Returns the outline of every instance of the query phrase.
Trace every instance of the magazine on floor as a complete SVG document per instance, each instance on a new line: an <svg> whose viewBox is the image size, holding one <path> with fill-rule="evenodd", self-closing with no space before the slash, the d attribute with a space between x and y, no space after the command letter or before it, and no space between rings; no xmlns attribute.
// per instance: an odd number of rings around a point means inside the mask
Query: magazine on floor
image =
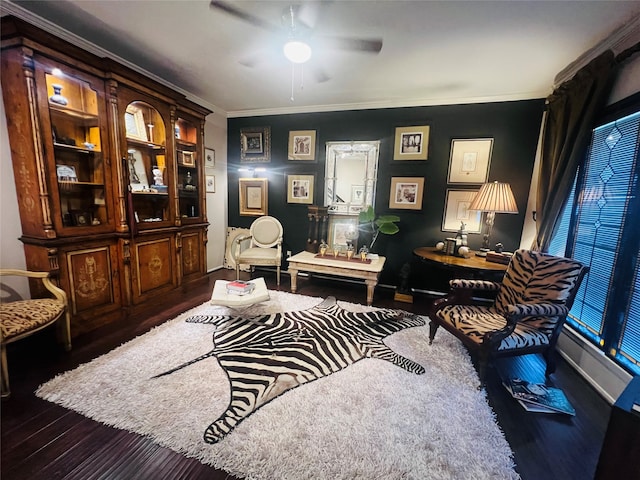
<svg viewBox="0 0 640 480"><path fill-rule="evenodd" d="M503 383L505 387L518 402L528 411L544 413L561 413L573 416L575 415L575 410L562 390L558 388L539 383L531 383L519 378L511 378Z"/></svg>

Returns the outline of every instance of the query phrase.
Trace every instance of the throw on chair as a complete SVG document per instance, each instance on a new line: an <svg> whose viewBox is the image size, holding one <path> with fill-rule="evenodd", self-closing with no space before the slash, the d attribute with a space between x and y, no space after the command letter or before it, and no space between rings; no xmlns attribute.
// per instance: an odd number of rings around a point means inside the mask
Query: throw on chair
<svg viewBox="0 0 640 480"><path fill-rule="evenodd" d="M541 352L547 361L546 376L555 371L555 347L560 331L588 268L575 260L527 250L519 250L514 253L501 283L478 280L450 280L450 292L446 297L433 302L430 311L430 345L434 339L440 325L463 342L471 352L478 354L478 367L481 386L484 386L487 363L493 357L520 355ZM475 304L472 298L473 291L497 291L494 303L489 306Z"/></svg>

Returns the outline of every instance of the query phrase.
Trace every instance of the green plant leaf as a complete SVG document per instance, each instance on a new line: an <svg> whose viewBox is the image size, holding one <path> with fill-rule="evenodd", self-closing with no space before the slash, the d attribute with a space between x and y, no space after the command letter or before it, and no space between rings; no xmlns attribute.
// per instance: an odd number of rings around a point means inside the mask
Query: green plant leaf
<svg viewBox="0 0 640 480"><path fill-rule="evenodd" d="M380 225L379 226L379 231L384 234L391 235L395 234L395 233L399 232L399 227L393 223L384 223Z"/></svg>
<svg viewBox="0 0 640 480"><path fill-rule="evenodd" d="M360 212L358 217L360 223L366 223L374 221L375 217L375 213L372 206L369 206L367 209Z"/></svg>
<svg viewBox="0 0 640 480"><path fill-rule="evenodd" d="M376 221L376 224L380 226L380 225L384 223L388 223L399 222L400 220L399 216L393 215L380 215Z"/></svg>

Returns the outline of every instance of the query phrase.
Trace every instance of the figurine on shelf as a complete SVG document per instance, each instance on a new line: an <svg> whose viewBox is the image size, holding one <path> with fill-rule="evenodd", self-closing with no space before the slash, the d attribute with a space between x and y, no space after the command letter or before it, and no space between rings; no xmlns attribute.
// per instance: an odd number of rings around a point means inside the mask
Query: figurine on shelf
<svg viewBox="0 0 640 480"><path fill-rule="evenodd" d="M359 251L359 254L361 261L365 261L369 252L369 251L366 245L364 246L362 246Z"/></svg>
<svg viewBox="0 0 640 480"><path fill-rule="evenodd" d="M355 249L352 243L348 243L346 251L346 255L349 260L353 257Z"/></svg>
<svg viewBox="0 0 640 480"><path fill-rule="evenodd" d="M52 87L54 91L53 95L49 97L49 102L54 103L62 106L66 106L68 103L68 101L61 93L63 87L61 85L57 84L53 84Z"/></svg>
<svg viewBox="0 0 640 480"><path fill-rule="evenodd" d="M328 249L328 246L324 239L323 238L319 246L319 252L321 256L325 256L326 253Z"/></svg>

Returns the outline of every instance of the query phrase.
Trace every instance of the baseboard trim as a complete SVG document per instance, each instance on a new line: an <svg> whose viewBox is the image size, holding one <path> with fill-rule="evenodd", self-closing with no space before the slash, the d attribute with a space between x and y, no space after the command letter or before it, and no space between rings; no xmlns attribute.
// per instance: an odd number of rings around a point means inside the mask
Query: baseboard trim
<svg viewBox="0 0 640 480"><path fill-rule="evenodd" d="M601 351L581 337L574 329L565 325L558 340L557 349L561 356L607 401L611 404L615 402L631 379L632 376L610 359Z"/></svg>

